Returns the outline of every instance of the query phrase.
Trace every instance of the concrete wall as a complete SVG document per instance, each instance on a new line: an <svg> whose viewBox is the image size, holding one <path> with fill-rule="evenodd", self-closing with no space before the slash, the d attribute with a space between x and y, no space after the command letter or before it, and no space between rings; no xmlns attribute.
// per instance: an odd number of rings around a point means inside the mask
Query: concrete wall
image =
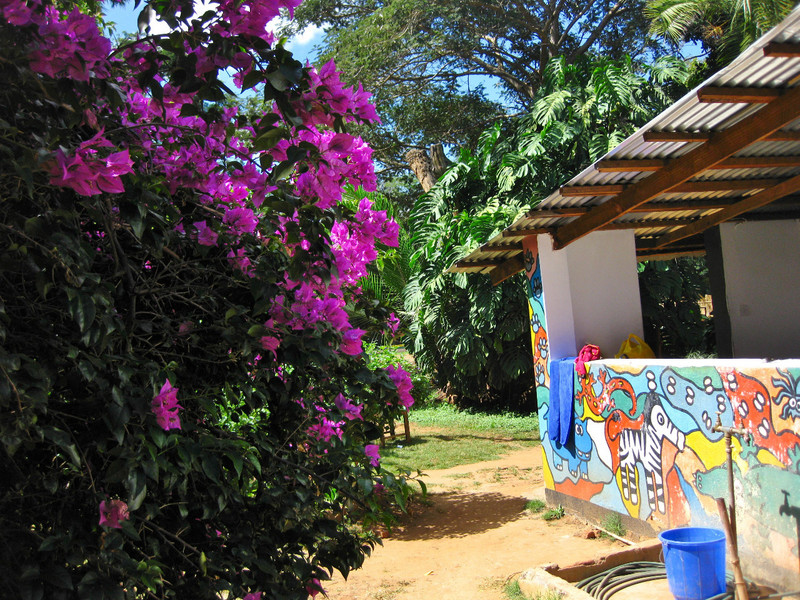
<svg viewBox="0 0 800 600"><path fill-rule="evenodd" d="M748 358L757 357L782 358L800 357L800 294L797 289L800 278L800 221L795 220L779 221L725 223L720 226L726 301L730 320L732 352L734 357Z"/></svg>
<svg viewBox="0 0 800 600"><path fill-rule="evenodd" d="M590 363L587 377L574 376L574 394L567 400L571 408L571 437L565 445L550 439L551 420L556 413L550 394L548 324L554 321L546 316L548 286L542 286L539 243L533 238L525 243L525 247L535 371L546 488L552 492L623 514L660 529L691 525L721 527L714 498L727 496L726 450L722 433L712 431L718 412L723 425L745 428L751 435L746 438L734 438L734 468L740 552L745 576L787 592L800 588L800 360L775 362L757 361L604 360Z"/></svg>

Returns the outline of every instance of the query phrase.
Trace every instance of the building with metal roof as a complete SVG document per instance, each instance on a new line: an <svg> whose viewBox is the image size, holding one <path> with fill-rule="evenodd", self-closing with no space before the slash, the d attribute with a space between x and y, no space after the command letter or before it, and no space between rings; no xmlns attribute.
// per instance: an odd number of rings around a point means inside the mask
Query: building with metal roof
<svg viewBox="0 0 800 600"><path fill-rule="evenodd" d="M547 501L587 515L617 512L628 530L642 532L685 526L721 527L730 519L744 575L785 592L800 588L800 214L800 8L737 59L539 203L532 211L451 267L448 271L488 274L495 285L521 270L526 275ZM704 253L711 277L719 360L649 359L635 339L643 334L636 261ZM626 351L641 356L578 361L594 344L604 356L613 356L624 339L632 340ZM725 498L730 509L718 510L718 498Z"/></svg>

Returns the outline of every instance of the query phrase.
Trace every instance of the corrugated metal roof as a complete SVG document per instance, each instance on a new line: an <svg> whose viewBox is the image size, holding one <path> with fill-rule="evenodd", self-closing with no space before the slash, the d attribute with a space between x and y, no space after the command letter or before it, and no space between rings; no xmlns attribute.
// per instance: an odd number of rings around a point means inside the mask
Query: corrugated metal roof
<svg viewBox="0 0 800 600"><path fill-rule="evenodd" d="M720 219L800 218L800 181L790 179L800 175L800 29L800 7L728 65L546 198L525 216L451 267L450 271L491 273L496 283L521 268L522 230L545 230L553 233L556 247L562 247L595 229L632 228L635 232L639 257L703 251L696 228ZM743 99L742 93L777 89L780 95L757 102ZM690 138L646 140L646 136L661 134L704 134L706 138L694 142ZM701 101L700 97L718 97L720 93L735 95L734 101ZM624 199L623 208L615 213L607 202L614 198ZM575 187L616 185L617 189L582 190ZM655 166L634 162L654 159ZM693 223L693 230L680 230Z"/></svg>

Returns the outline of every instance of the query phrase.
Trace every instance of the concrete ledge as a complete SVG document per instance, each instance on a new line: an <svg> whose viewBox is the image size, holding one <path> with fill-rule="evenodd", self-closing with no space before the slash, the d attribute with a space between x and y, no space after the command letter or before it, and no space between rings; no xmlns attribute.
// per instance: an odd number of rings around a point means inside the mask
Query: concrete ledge
<svg viewBox="0 0 800 600"><path fill-rule="evenodd" d="M546 595L544 594L555 592L560 595L563 600L593 600L592 596L583 591L578 589L559 577L553 575L549 573L543 568L538 567L526 570L520 576L518 580L520 590L526 598L534 599Z"/></svg>
<svg viewBox="0 0 800 600"><path fill-rule="evenodd" d="M657 540L648 540L599 558L585 561L562 567L556 564L546 565L541 568L547 572L567 582L574 583L611 568L632 562L643 561L661 562L662 547L661 542Z"/></svg>
<svg viewBox="0 0 800 600"><path fill-rule="evenodd" d="M635 545L592 560L585 561L562 567L557 564L544 565L524 571L518 580L520 591L528 598L534 599L551 592L557 592L565 600L592 600L591 596L585 592L576 588L573 584L591 576L617 566L631 562L640 561L648 561L661 562L662 545L659 541L650 539Z"/></svg>

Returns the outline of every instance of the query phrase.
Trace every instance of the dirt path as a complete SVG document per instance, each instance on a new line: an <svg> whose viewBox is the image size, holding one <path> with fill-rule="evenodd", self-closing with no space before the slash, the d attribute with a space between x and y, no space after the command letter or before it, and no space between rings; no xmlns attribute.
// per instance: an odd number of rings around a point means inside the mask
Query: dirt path
<svg viewBox="0 0 800 600"><path fill-rule="evenodd" d="M429 472L426 478L432 504L404 522L403 526L393 531L366 561L363 568L351 574L346 583L341 577L325 584L330 600L507 600L502 588L509 579L527 568L553 562L564 565L581 560L601 556L622 545L617 542L579 537L589 526L570 515L556 521L548 522L524 510L527 500L544 497L541 449L537 447L511 454L499 460Z"/></svg>

